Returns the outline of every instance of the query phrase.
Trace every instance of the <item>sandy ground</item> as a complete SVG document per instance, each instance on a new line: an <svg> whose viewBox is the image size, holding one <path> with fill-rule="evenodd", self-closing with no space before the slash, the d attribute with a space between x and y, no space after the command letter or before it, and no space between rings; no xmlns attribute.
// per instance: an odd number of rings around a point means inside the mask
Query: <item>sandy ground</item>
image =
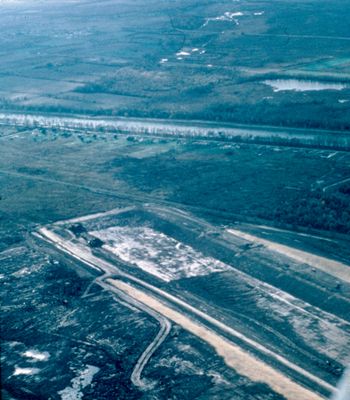
<svg viewBox="0 0 350 400"><path fill-rule="evenodd" d="M270 350L261 344L247 337L241 333L210 316L195 308L178 298L158 288L119 270L116 266L96 257L86 248L81 247L68 241L62 240L58 235L44 227L40 229L40 233L50 241L54 243L56 247L70 254L95 269L105 272L105 277L118 273L123 276L161 296L165 299L177 305L194 314L232 336L238 338L262 353L274 359L320 386L325 388L326 390L333 391L333 387L319 378L281 356Z"/></svg>
<svg viewBox="0 0 350 400"><path fill-rule="evenodd" d="M257 381L266 383L275 391L283 395L286 399L293 400L319 400L323 397L301 386L263 362L257 359L234 344L217 334L213 331L194 321L177 311L167 306L158 300L124 282L117 280L110 279L107 281L115 286L115 287L148 306L181 326L188 331L205 341L215 349L218 354L224 358L226 364L238 373L247 377L253 381Z"/></svg>
<svg viewBox="0 0 350 400"><path fill-rule="evenodd" d="M272 251L276 252L293 259L298 262L307 264L346 282L350 283L350 266L343 263L310 253L291 247L274 242L234 229L228 229L227 231L231 234L251 242L262 245Z"/></svg>

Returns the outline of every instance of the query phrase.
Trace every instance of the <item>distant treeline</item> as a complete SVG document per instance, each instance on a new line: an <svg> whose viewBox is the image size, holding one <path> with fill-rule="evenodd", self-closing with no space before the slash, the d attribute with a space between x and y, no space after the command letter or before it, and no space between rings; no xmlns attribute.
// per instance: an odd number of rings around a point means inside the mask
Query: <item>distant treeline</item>
<svg viewBox="0 0 350 400"><path fill-rule="evenodd" d="M231 122L237 122L247 124L266 125L270 125L278 127L291 127L307 129L316 129L350 131L350 119L348 114L344 111L344 107L340 106L327 108L315 101L313 105L314 110L310 113L310 104L294 103L289 103L271 104L266 100L253 105L243 105L211 107L205 114L205 119L208 120ZM196 114L193 118L200 119L202 114Z"/></svg>
<svg viewBox="0 0 350 400"><path fill-rule="evenodd" d="M220 126L220 123L208 124L192 122L188 124L183 121L159 120L145 119L91 118L47 115L13 114L0 113L0 122L3 124L23 126L37 128L45 128L65 130L79 130L88 135L93 131L100 132L121 133L134 135L167 136L171 137L200 138L241 143L247 143L282 146L341 150L350 152L350 135L345 133L337 132L293 130L257 127L252 128L232 125Z"/></svg>
<svg viewBox="0 0 350 400"><path fill-rule="evenodd" d="M77 114L89 116L105 116L165 119L174 120L198 120L212 122L225 122L252 125L264 125L278 127L310 129L317 129L350 132L350 117L344 104L332 103L330 107L321 100L315 100L306 102L291 100L275 103L266 99L257 101L253 104L249 103L241 104L209 104L199 111L193 110L190 105L181 107L181 111L170 110L162 103L158 103L156 99L142 97L142 101L137 107L132 105L120 105L116 108L102 108L97 104L82 106L83 102L73 106L55 105L22 106L4 99L0 99L0 110L9 110L13 111L64 114ZM122 95L125 93L117 93Z"/></svg>

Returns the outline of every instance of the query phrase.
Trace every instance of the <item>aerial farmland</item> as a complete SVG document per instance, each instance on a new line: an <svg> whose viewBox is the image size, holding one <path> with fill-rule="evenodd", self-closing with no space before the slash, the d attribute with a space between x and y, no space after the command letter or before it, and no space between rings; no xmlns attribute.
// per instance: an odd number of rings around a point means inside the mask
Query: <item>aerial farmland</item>
<svg viewBox="0 0 350 400"><path fill-rule="evenodd" d="M299 400L346 399L346 376L350 358L350 32L347 21L350 9L338 0L323 0L317 3L305 0L251 1L210 1L176 0L172 2L112 0L44 1L0 1L0 24L2 35L0 75L0 222L1 362L2 398L10 400L60 399L65 400L141 399L174 400Z"/></svg>

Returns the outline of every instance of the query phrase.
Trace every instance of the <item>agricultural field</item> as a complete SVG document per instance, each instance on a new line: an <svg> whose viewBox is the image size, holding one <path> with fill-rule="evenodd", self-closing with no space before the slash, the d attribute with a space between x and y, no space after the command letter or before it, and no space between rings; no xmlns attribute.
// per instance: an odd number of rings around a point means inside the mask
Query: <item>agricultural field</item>
<svg viewBox="0 0 350 400"><path fill-rule="evenodd" d="M0 105L3 109L92 114L179 119L194 119L264 125L349 130L350 73L349 24L350 11L341 0L323 0L318 2L316 11L312 2L306 1L274 1L229 0L196 2L189 0L174 0L170 4L157 1L100 1L96 13L96 2L84 0L76 4L66 0L58 2L52 1L23 1L2 3L1 30L4 34L1 52L2 60L0 71Z"/></svg>
<svg viewBox="0 0 350 400"><path fill-rule="evenodd" d="M350 361L350 25L350 9L343 0L265 0L206 1L114 0L0 0L1 57L0 74L0 194L1 398L8 400L183 400L325 400L342 393L341 384Z"/></svg>

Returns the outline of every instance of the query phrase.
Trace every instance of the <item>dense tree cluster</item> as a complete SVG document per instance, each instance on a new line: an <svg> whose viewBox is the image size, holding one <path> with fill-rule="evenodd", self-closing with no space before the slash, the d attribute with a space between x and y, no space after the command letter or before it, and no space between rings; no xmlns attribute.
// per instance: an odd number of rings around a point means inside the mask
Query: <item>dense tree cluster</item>
<svg viewBox="0 0 350 400"><path fill-rule="evenodd" d="M320 190L307 192L291 201L286 201L276 209L272 217L279 222L286 223L291 225L307 227L318 229L334 231L341 233L350 233L350 185L341 187L333 193L324 193Z"/></svg>

